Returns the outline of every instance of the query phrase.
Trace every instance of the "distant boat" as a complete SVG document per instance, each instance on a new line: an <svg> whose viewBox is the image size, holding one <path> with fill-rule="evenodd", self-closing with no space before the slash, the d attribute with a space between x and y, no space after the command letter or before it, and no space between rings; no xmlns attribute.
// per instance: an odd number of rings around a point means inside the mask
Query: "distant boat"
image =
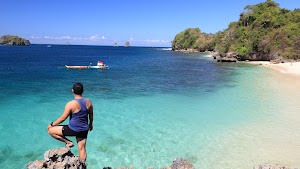
<svg viewBox="0 0 300 169"><path fill-rule="evenodd" d="M49 48L52 46L50 45L46 46Z"/></svg>
<svg viewBox="0 0 300 169"><path fill-rule="evenodd" d="M67 45L71 45L68 41L67 44Z"/></svg>
<svg viewBox="0 0 300 169"><path fill-rule="evenodd" d="M108 66L101 61L98 61L97 66L92 66L91 62L89 66L73 66L65 65L66 68L71 69L109 69Z"/></svg>
<svg viewBox="0 0 300 169"><path fill-rule="evenodd" d="M118 47L117 44L117 42L115 42L114 45L114 47Z"/></svg>

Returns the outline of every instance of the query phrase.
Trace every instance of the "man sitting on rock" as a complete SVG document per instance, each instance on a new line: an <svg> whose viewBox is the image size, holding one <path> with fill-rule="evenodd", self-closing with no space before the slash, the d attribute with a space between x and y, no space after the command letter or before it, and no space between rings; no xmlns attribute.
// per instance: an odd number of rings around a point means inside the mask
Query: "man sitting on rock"
<svg viewBox="0 0 300 169"><path fill-rule="evenodd" d="M88 132L93 129L93 106L91 101L87 98L82 97L83 90L83 86L80 82L73 85L72 91L74 94L74 100L68 102L65 107L63 114L55 121L51 122L48 126L48 133L54 138L60 141L65 142L67 147L72 147L74 146L73 142L66 138L66 136L76 136L78 147L79 155L79 159L84 162L86 159L86 143ZM68 116L70 116L70 120L69 125L58 125L67 119Z"/></svg>

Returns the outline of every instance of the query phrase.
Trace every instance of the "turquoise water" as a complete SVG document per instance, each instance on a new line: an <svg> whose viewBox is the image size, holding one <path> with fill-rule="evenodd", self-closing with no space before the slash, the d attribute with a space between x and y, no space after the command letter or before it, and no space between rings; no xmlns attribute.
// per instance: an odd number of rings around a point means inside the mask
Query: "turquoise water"
<svg viewBox="0 0 300 169"><path fill-rule="evenodd" d="M91 46L66 46L52 45L51 49L43 45L33 45L26 47L0 46L0 96L1 100L0 123L0 168L23 168L28 163L37 159L43 159L43 153L48 150L65 145L53 139L47 134L47 125L61 115L66 102L72 99L71 88L74 82L80 81L85 85L85 91L84 96L90 98L94 104L95 114L94 130L89 133L87 146L88 156L88 169L100 168L107 166L117 167L124 166L139 168L153 167L158 168L170 165L174 157L183 157L189 160L198 168L250 168L262 162L281 162L292 165L300 165L300 141L300 119L298 114L300 110L299 98L300 93L297 87L300 83L298 77L289 77L263 67L239 63L217 63L207 55L202 54L180 53L166 50L162 48L144 48L140 47L122 48ZM102 60L111 68L107 70L66 70L63 65L87 65L98 61ZM77 148L73 147L73 153L78 154Z"/></svg>

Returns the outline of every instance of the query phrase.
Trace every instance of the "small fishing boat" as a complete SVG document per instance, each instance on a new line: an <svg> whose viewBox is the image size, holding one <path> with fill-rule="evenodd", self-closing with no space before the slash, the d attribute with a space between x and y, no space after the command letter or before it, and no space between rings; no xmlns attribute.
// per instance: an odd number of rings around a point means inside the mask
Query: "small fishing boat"
<svg viewBox="0 0 300 169"><path fill-rule="evenodd" d="M91 62L89 66L73 66L65 65L66 68L71 69L109 69L108 66L101 61L98 61L97 66L92 66L92 64Z"/></svg>
<svg viewBox="0 0 300 169"><path fill-rule="evenodd" d="M49 45L46 47L51 48L51 45Z"/></svg>

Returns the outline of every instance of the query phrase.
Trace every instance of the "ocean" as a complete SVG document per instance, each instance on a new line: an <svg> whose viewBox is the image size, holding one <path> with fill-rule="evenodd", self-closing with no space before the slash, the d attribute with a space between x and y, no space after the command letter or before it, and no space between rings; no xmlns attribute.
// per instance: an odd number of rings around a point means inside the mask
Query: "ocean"
<svg viewBox="0 0 300 169"><path fill-rule="evenodd" d="M26 164L37 159L42 160L44 152L50 149L62 147L64 144L50 137L47 132L47 126L62 114L65 104L74 98L71 91L72 86L76 81L84 84L84 97L90 98L94 106L94 130L89 133L87 144L87 161L89 169L96 169L108 166L112 167L159 168L171 165L174 158L187 158L196 168L207 169L220 168L225 169L244 168L250 168L261 163L274 162L300 167L300 82L299 77L286 75L261 66L242 63L219 63L212 59L209 54L173 52L169 48L123 47L100 46L52 45L51 49L45 45L32 45L27 47L21 46L0 46L0 119L0 168L10 169L25 168ZM109 70L87 69L66 69L64 65L94 65L101 60L109 66ZM73 146L72 153L78 154L77 147ZM63 124L69 124L67 119Z"/></svg>

